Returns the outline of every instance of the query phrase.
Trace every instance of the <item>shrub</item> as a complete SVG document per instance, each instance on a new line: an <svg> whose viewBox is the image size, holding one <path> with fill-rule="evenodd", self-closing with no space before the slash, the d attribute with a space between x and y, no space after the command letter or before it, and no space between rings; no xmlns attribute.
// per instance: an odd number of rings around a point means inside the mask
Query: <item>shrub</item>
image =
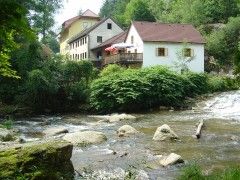
<svg viewBox="0 0 240 180"><path fill-rule="evenodd" d="M92 82L91 91L90 102L93 108L97 110L102 112L117 111L137 110L149 108L159 105L172 106L179 106L183 102L184 98L184 91L183 78L179 75L161 66L155 67L135 70L131 69L119 72L115 72L113 75L109 75L102 77Z"/></svg>
<svg viewBox="0 0 240 180"><path fill-rule="evenodd" d="M203 94L208 92L208 76L206 74L200 73L186 72L182 75L187 79L187 85L186 83L184 87L185 89L186 96L191 97L192 97L196 95Z"/></svg>
<svg viewBox="0 0 240 180"><path fill-rule="evenodd" d="M187 97L194 97L194 96L209 92L227 90L237 86L233 79L227 78L210 77L206 74L199 74L190 72L186 72L183 74L179 74L161 66L155 66L155 67L139 69L130 69L110 72L103 75L98 79L92 82L91 86L90 105L96 110L101 112L124 111L132 111L136 110L147 109L161 105L162 106L168 106L179 107L183 105L184 101ZM118 66L111 66L114 68L118 68Z"/></svg>
<svg viewBox="0 0 240 180"><path fill-rule="evenodd" d="M111 64L109 65L102 70L100 74L101 77L105 76L112 75L115 73L117 73L122 72L126 69L116 64Z"/></svg>
<svg viewBox="0 0 240 180"><path fill-rule="evenodd" d="M35 109L35 111L40 112L44 111L46 109L54 111L61 112L78 108L78 105L82 104L87 102L89 95L89 83L92 79L93 75L93 66L91 62L87 61L63 61L61 57L56 57L44 63L41 69L35 69L29 73L25 87L27 94L24 95L27 97L27 105L29 105Z"/></svg>
<svg viewBox="0 0 240 180"><path fill-rule="evenodd" d="M132 110L140 108L146 105L141 104L145 96L145 92L149 90L147 87L147 83L144 78L140 78L136 70L127 70L121 73L116 73L113 75L106 76L93 81L91 88L91 93L90 100L91 104L96 110L101 111L107 112L115 110L127 110L130 106Z"/></svg>
<svg viewBox="0 0 240 180"><path fill-rule="evenodd" d="M233 78L225 76L217 76L209 75L208 82L209 86L209 90L212 92L217 92L231 90L235 90L239 88L239 86L237 80Z"/></svg>

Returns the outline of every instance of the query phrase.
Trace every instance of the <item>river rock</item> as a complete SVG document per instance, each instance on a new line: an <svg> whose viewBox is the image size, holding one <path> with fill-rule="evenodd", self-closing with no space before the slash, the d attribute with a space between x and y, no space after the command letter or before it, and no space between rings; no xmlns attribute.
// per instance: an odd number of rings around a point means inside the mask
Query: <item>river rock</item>
<svg viewBox="0 0 240 180"><path fill-rule="evenodd" d="M73 145L67 142L63 141L52 141L46 142L28 143L24 145L18 147L14 147L2 150L0 150L0 158L1 156L0 165L0 179L17 179L17 177L21 177L23 179L73 179L74 169L71 160Z"/></svg>
<svg viewBox="0 0 240 180"><path fill-rule="evenodd" d="M157 129L153 137L153 140L156 141L164 141L170 139L168 140L173 140L178 139L178 137L172 129L171 131L171 128L166 124L165 124L161 126L157 128Z"/></svg>
<svg viewBox="0 0 240 180"><path fill-rule="evenodd" d="M165 157L164 157L160 160L160 164L163 166L167 166L176 164L181 163L183 163L184 162L181 156L177 154L173 153L171 153L171 154Z"/></svg>
<svg viewBox="0 0 240 180"><path fill-rule="evenodd" d="M66 134L63 138L63 139L76 145L81 145L96 144L101 143L107 140L107 138L102 132L92 131L84 131L82 132L78 132Z"/></svg>
<svg viewBox="0 0 240 180"><path fill-rule="evenodd" d="M132 120L136 119L136 117L128 114L122 113L124 114L114 114L109 117L109 121L111 122L115 122L123 120Z"/></svg>
<svg viewBox="0 0 240 180"><path fill-rule="evenodd" d="M238 136L233 136L235 135L231 136L230 140L231 139L233 141L240 141L240 137Z"/></svg>
<svg viewBox="0 0 240 180"><path fill-rule="evenodd" d="M0 141L5 141L3 142L10 141L14 141L16 138L15 134L16 136L16 134L13 130L9 130L4 128L0 128Z"/></svg>
<svg viewBox="0 0 240 180"><path fill-rule="evenodd" d="M52 127L48 128L42 132L47 136L53 136L65 133L68 133L68 130L66 128L62 127Z"/></svg>
<svg viewBox="0 0 240 180"><path fill-rule="evenodd" d="M138 131L136 129L129 125L122 125L124 126L120 127L117 131L118 136L120 137L129 136L129 135L138 133Z"/></svg>
<svg viewBox="0 0 240 180"><path fill-rule="evenodd" d="M101 122L117 122L123 120L133 120L137 118L135 116L123 113L124 114L114 114L110 115L98 116L88 116L90 117L98 119L100 119Z"/></svg>

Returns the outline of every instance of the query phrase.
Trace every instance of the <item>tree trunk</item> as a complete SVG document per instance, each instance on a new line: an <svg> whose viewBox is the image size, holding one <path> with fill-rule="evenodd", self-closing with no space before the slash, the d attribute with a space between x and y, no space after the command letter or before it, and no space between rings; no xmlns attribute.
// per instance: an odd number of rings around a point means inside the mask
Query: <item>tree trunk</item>
<svg viewBox="0 0 240 180"><path fill-rule="evenodd" d="M198 125L197 130L196 128L196 133L194 137L198 139L201 137L201 131L204 125L204 124L203 120L201 120Z"/></svg>

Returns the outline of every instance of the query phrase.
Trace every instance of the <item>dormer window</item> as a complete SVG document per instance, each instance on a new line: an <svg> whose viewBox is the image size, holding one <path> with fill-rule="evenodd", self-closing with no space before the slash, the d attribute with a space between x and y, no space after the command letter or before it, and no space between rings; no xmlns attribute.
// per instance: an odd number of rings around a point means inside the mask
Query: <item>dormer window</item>
<svg viewBox="0 0 240 180"><path fill-rule="evenodd" d="M112 27L112 23L107 23L107 29L110 29L111 31Z"/></svg>

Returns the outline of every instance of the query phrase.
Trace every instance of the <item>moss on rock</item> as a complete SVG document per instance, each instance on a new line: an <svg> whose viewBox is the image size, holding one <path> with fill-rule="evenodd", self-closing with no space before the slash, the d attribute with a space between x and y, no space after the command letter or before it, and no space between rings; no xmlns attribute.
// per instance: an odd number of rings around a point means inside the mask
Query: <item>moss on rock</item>
<svg viewBox="0 0 240 180"><path fill-rule="evenodd" d="M67 179L73 179L74 170L70 159L72 154L72 148L73 148L72 144L62 141L56 142L50 142L39 144L29 145L17 148L14 148L3 151L0 151L0 179L15 179L19 177L23 179Z"/></svg>

